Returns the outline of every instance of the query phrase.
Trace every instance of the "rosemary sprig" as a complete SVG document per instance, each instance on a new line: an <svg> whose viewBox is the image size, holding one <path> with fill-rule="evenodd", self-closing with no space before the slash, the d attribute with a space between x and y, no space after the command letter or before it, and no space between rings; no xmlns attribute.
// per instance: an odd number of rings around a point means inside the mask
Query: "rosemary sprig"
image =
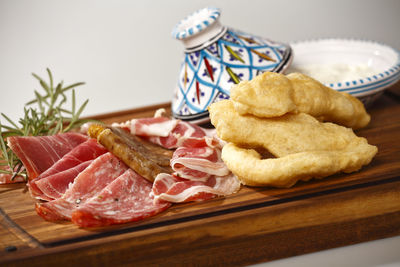
<svg viewBox="0 0 400 267"><path fill-rule="evenodd" d="M27 103L24 108L24 117L19 119L18 123L13 122L8 116L3 113L1 115L9 125L2 124L0 120L0 146L1 150L0 159L0 173L12 174L13 178L17 176L21 176L27 179L26 173L21 162L8 146L5 141L8 136L35 136L52 135L69 131L91 120L79 119L89 100L87 100L76 110L76 100L74 88L83 85L83 82L76 83L63 87L63 81L54 86L53 76L50 70L47 69L49 84L33 72L32 76L38 80L44 92L44 94L34 90L35 98ZM71 110L64 108L68 98L67 92L71 90L71 98L72 106ZM9 171L4 167L8 165Z"/></svg>

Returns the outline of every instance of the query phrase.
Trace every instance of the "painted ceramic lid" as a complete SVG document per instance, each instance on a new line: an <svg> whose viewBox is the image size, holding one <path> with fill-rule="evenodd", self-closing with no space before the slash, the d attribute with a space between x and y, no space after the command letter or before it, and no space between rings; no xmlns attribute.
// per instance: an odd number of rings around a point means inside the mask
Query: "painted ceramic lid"
<svg viewBox="0 0 400 267"><path fill-rule="evenodd" d="M217 20L220 16L220 9L213 7L204 8L199 10L188 16L182 20L177 24L173 30L172 35L177 39L181 40L186 39L204 30L209 27L213 24L217 22Z"/></svg>
<svg viewBox="0 0 400 267"><path fill-rule="evenodd" d="M177 85L172 102L172 115L177 118L197 123L208 122L208 106L215 102L229 98L231 88L243 80L250 80L264 71L283 72L290 64L293 56L289 45L233 29L222 25L219 20L221 13L218 8L208 7L197 11L185 18L176 25L172 33L173 37L183 42L185 52L183 62L181 66Z"/></svg>

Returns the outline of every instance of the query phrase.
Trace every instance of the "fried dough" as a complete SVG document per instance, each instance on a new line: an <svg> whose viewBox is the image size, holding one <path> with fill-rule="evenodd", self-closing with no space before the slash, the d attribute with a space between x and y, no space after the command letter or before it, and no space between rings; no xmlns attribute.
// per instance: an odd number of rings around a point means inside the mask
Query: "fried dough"
<svg viewBox="0 0 400 267"><path fill-rule="evenodd" d="M332 123L323 123L311 116L304 113L292 114L288 113L283 116L275 118L262 118L250 115L240 115L234 108L232 101L228 100L224 100L211 105L209 109L211 122L215 126L218 136L225 141L234 143L242 146L263 147L275 156L280 157L299 152L318 150L324 150L324 151L345 149L351 142L362 137L357 137L351 129Z"/></svg>
<svg viewBox="0 0 400 267"><path fill-rule="evenodd" d="M252 186L259 186L290 187L300 180L306 181L312 178L322 178L336 173L341 171L347 173L357 171L361 166L369 164L376 151L372 146L368 145L364 139L360 143L351 145L343 150L323 151L311 151L295 153L279 158L274 158L262 159L259 153L252 149L241 148L232 143L225 145L222 151L222 159L230 170L238 177L242 184Z"/></svg>
<svg viewBox="0 0 400 267"><path fill-rule="evenodd" d="M355 171L370 162L377 152L377 147L368 144L366 139L355 135L352 129L331 123L324 123L305 113L290 113L274 118L262 118L251 115L241 115L235 110L233 101L225 100L212 104L209 108L211 122L216 128L218 137L228 142L235 143L226 145L223 149L223 154L222 158L232 172L239 177L244 184L257 186L266 185L281 187L289 187L299 180L305 180L315 177L324 177L340 171L347 172ZM263 159L255 150L239 148L241 147L252 148L262 147L266 149L278 159Z"/></svg>
<svg viewBox="0 0 400 267"><path fill-rule="evenodd" d="M293 89L290 80L288 79L282 74L271 72L265 72L264 74L256 76L255 78L250 81L244 80L231 90L230 97L234 102L235 108L240 114L252 114L261 117L273 117L280 116L292 111L296 111L296 106L293 100Z"/></svg>
<svg viewBox="0 0 400 267"><path fill-rule="evenodd" d="M327 87L312 78L300 73L293 73L286 76L277 73L266 72L249 81L243 81L231 90L231 98L234 103L236 110L241 114L251 114L260 117L277 117L290 112L295 113L306 113L317 118L322 121L328 121L337 123L341 125L355 129L364 127L370 122L370 117L366 111L361 101L354 97L346 93L340 92Z"/></svg>
<svg viewBox="0 0 400 267"><path fill-rule="evenodd" d="M356 98L347 93L337 91L325 86L316 80L310 77L300 73L292 73L286 76L291 81L294 92L294 101L296 104L298 111L309 114L324 121L334 122L341 125L355 129L358 129L366 126L370 120L370 116L366 111L362 102Z"/></svg>

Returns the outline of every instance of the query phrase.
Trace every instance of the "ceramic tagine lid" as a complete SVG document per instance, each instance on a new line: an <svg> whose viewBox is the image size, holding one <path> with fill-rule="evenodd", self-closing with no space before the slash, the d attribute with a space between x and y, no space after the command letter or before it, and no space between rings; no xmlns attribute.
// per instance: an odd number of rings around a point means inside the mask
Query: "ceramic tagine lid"
<svg viewBox="0 0 400 267"><path fill-rule="evenodd" d="M207 107L213 103L223 99L228 99L231 88L243 80L250 80L264 71L282 72L290 65L293 56L290 46L285 44L276 42L232 29L219 23L220 9L212 7L208 7L199 10L185 18L176 25L172 33L175 38L183 42L185 53L183 62L180 69L179 78L172 102L172 115L176 118L197 123L204 123L209 121Z"/></svg>

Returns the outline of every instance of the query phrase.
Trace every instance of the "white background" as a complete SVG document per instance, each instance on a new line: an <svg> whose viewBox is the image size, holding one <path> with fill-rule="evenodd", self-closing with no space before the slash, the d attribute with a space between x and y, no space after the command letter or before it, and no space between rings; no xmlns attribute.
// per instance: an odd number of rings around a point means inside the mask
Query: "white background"
<svg viewBox="0 0 400 267"><path fill-rule="evenodd" d="M0 0L0 111L15 119L21 117L24 104L33 98L33 89L40 89L37 82L31 75L32 71L46 79L46 67L52 69L56 81L63 80L65 85L83 80L87 84L77 88L78 103L90 99L84 115L92 115L170 101L183 54L182 44L171 36L172 29L179 20L198 9L207 6L215 6L222 9L221 23L225 25L274 40L288 42L314 38L339 37L375 40L400 50L400 0L344 0L258 1L254 0L212 1L180 1L176 0L138 1L118 0L108 1L72 0L67 1L53 0ZM307 266L373 266L400 262L400 237L303 256L271 263L278 266L302 265Z"/></svg>

